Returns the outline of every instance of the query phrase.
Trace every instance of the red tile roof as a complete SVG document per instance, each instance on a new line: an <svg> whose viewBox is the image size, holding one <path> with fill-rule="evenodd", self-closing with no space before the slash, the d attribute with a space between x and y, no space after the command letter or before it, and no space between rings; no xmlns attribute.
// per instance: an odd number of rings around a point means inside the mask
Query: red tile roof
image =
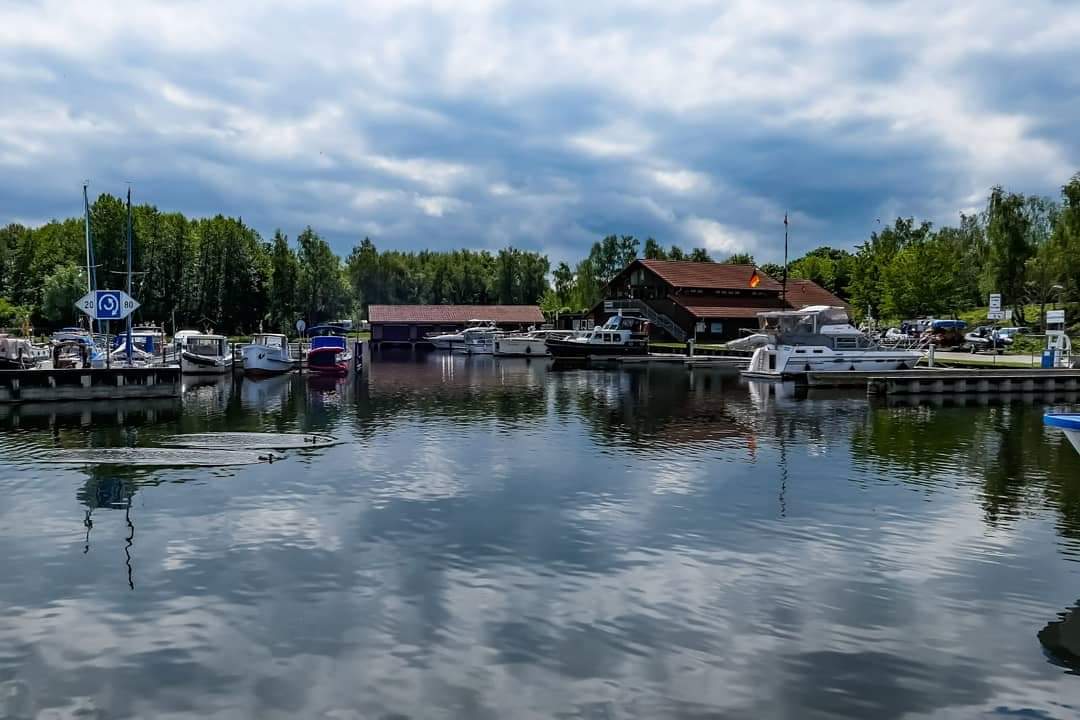
<svg viewBox="0 0 1080 720"><path fill-rule="evenodd" d="M707 262L671 261L644 259L637 261L676 288L741 289L750 289L750 280L756 268L752 265L739 265ZM778 291L782 288L780 283L757 268L760 281L756 289Z"/></svg>
<svg viewBox="0 0 1080 720"><path fill-rule="evenodd" d="M784 309L777 298L770 305L769 298L701 296L671 294L668 299L679 304L697 318L755 318L757 313ZM842 307L848 307L844 301L812 281L789 279L787 287L787 307L798 309L812 305L824 305Z"/></svg>
<svg viewBox="0 0 1080 720"><path fill-rule="evenodd" d="M797 310L812 305L823 305L839 307L848 307L847 303L829 291L810 280L794 279L788 279L786 295L788 303Z"/></svg>
<svg viewBox="0 0 1080 720"><path fill-rule="evenodd" d="M540 307L533 305L369 305L368 310L369 321L373 323L464 324L471 320L489 320L499 323L542 323L544 319Z"/></svg>
<svg viewBox="0 0 1080 720"><path fill-rule="evenodd" d="M685 295L680 296L672 295L668 298L679 304L695 317L700 318L734 318L738 319L755 318L758 313L781 309L778 300L770 304L767 298L742 298L704 297Z"/></svg>

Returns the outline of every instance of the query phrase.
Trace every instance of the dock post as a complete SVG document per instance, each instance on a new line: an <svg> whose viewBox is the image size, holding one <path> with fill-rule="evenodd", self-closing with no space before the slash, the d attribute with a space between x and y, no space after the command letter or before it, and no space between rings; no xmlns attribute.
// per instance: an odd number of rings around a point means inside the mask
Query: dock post
<svg viewBox="0 0 1080 720"><path fill-rule="evenodd" d="M932 342L929 346L928 365L932 369L935 365L935 346Z"/></svg>

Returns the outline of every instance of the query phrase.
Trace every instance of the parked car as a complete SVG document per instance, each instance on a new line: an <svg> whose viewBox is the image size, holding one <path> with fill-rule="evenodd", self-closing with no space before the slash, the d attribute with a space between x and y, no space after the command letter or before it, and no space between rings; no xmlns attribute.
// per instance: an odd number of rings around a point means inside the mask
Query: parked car
<svg viewBox="0 0 1080 720"><path fill-rule="evenodd" d="M1032 329L1028 327L1024 327L1007 327L999 329L999 335L1007 340L1010 345L1013 342L1016 336L1030 334L1032 333Z"/></svg>
<svg viewBox="0 0 1080 720"><path fill-rule="evenodd" d="M983 351L1002 353L1004 349L1011 341L1001 336L1000 331L995 335L993 326L980 326L965 335L965 343L969 348L972 353Z"/></svg>

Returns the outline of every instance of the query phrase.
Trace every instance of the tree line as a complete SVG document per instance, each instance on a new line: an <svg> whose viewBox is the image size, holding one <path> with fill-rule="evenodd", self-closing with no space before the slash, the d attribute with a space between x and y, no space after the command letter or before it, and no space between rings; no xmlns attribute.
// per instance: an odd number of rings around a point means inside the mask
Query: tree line
<svg viewBox="0 0 1080 720"><path fill-rule="evenodd" d="M851 303L857 317L900 319L924 316L953 317L966 310L987 306L989 293L1002 293L1003 307L1013 308L1014 321L1021 324L1042 320L1047 304L1080 302L1080 172L1062 186L1059 199L1009 192L999 186L991 189L983 209L975 214L961 214L958 225L935 228L930 222L918 222L913 218L897 218L892 225L875 231L852 251L828 247L817 248L789 264L789 277L811 279ZM764 272L779 278L784 270L780 265L762 265ZM1039 319L1025 316L1031 305L1041 306Z"/></svg>
<svg viewBox="0 0 1080 720"><path fill-rule="evenodd" d="M510 247L495 252L466 250L444 252L381 250L365 237L343 259L309 226L292 240L278 230L268 242L238 217L189 218L148 205L133 207L134 293L141 303L136 320L164 323L169 330L191 327L241 334L261 329L288 332L298 318L311 323L365 316L369 304L540 304L547 314L587 310L601 300L604 286L635 258L715 262L704 248L665 247L651 237L641 241L633 235L610 235L595 242L577 264L562 262L552 268L546 255ZM850 303L856 315L895 319L922 316L948 317L985 304L989 292L999 292L1019 323L1029 322L1025 308L1057 302L1080 302L1080 177L1078 173L1062 187L1059 199L1019 194L995 186L980 213L961 215L958 225L937 228L909 217L878 229L852 250L820 246L788 264L788 277L811 279ZM24 324L55 327L75 321L74 302L86 291L84 219L70 218L31 228L14 223L0 229L0 327ZM126 258L126 208L119 198L103 193L89 209L99 287L123 287ZM752 255L737 252L721 262L754 264ZM783 266L765 263L760 269L780 280Z"/></svg>
<svg viewBox="0 0 1080 720"><path fill-rule="evenodd" d="M369 303L533 304L546 292L549 263L544 255L510 247L499 251L410 252L380 251L365 237L343 260L318 233L308 226L292 240L278 230L268 242L239 218L222 217L190 219L179 213L163 212L150 204L132 207L133 293L141 304L135 321L163 323L169 331L184 328L214 329L226 333L247 333L261 329L288 332L299 318L311 324L363 316ZM55 328L78 320L74 304L87 290L84 219L70 218L31 228L14 223L0 229L0 328L25 324ZM104 193L90 206L90 223L98 288L126 286L126 207L121 199Z"/></svg>

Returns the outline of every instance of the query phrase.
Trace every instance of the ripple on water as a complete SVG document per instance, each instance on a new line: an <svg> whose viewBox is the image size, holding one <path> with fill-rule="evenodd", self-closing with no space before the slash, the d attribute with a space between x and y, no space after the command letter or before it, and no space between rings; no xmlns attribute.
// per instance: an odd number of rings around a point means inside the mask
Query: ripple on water
<svg viewBox="0 0 1080 720"><path fill-rule="evenodd" d="M147 447L104 447L100 448L70 449L63 448L41 453L36 457L26 457L21 460L49 464L179 467L246 465L264 462L258 453L238 450L226 451L202 451L190 449Z"/></svg>

